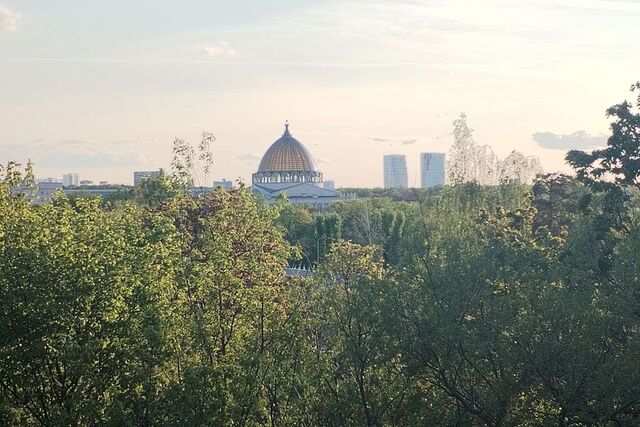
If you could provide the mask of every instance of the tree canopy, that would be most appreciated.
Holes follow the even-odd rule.
[[[538,176],[532,186],[514,179],[488,186],[463,181],[441,188],[411,192],[412,198],[372,190],[369,198],[336,203],[322,213],[281,200],[269,207],[244,188],[191,196],[180,190],[191,179],[188,173],[146,181],[132,198],[108,205],[97,199],[55,196],[50,204],[32,205],[27,188],[33,180],[32,166],[10,163],[0,174],[0,425],[31,426],[215,426],[224,425],[319,426],[403,426],[426,425],[487,426],[623,426],[640,424],[640,196],[634,164],[638,126],[630,103],[613,107],[613,134],[606,149],[567,156],[578,176],[555,174]],[[312,271],[308,277],[285,276],[285,267],[302,265]]]

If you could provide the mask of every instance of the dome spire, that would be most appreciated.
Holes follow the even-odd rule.
[[[289,136],[291,135],[289,131],[289,123],[287,119],[285,122],[285,130],[284,135]]]

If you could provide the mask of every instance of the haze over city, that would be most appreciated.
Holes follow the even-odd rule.
[[[604,0],[478,1],[219,1],[55,2],[3,0],[0,6],[0,160],[35,161],[38,178],[73,172],[89,179],[131,184],[133,171],[169,167],[173,137],[196,142],[203,130],[215,133],[213,178],[249,180],[265,150],[282,134],[284,120],[290,120],[292,134],[309,147],[325,176],[341,186],[382,186],[382,154],[407,154],[410,186],[417,185],[419,152],[449,150],[453,120],[464,111],[478,143],[489,144],[500,158],[515,149],[538,157],[545,171],[570,171],[563,161],[567,148],[587,149],[605,144],[609,121],[604,109],[628,97],[628,85],[637,79],[640,57],[636,54],[640,1]]]

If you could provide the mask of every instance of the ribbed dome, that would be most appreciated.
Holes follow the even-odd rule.
[[[284,135],[271,145],[263,156],[258,168],[258,172],[300,172],[304,171],[313,172],[317,172],[317,166],[310,153],[299,141],[292,137],[286,123]]]

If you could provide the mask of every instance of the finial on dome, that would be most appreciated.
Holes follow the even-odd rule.
[[[289,124],[287,119],[285,122],[285,130],[284,135],[290,135],[289,128]]]

